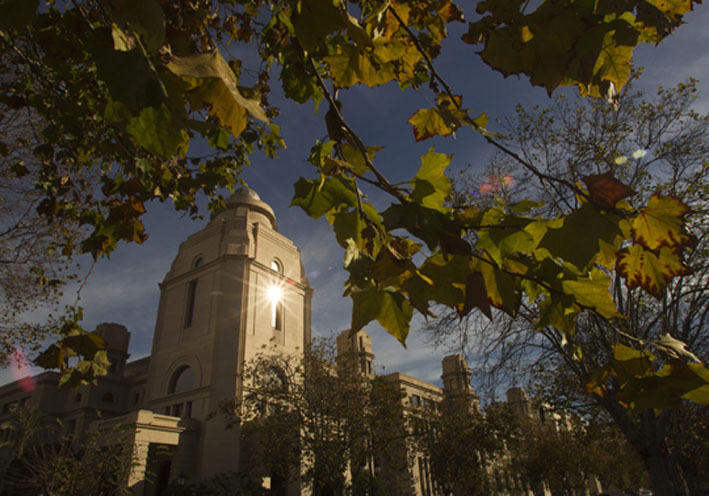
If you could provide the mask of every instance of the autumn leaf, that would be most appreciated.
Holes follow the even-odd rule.
[[[691,235],[686,232],[684,218],[691,211],[682,201],[672,196],[660,196],[656,194],[650,198],[646,207],[642,209],[632,221],[631,226],[634,240],[652,250],[656,250],[661,247],[668,247],[675,249],[693,245],[695,240]]]
[[[625,279],[628,289],[641,287],[658,299],[662,298],[662,293],[673,277],[686,274],[690,271],[684,264],[679,255],[674,251],[665,246],[661,247],[658,254],[639,245],[632,245],[619,253],[617,266],[619,271]]]
[[[610,210],[614,208],[619,201],[635,194],[635,192],[613,176],[613,172],[609,171],[605,173],[596,175],[590,175],[582,178],[588,189],[591,203],[605,210]]]
[[[237,77],[217,49],[212,51],[183,57],[172,56],[166,67],[178,76],[202,79],[214,79],[221,80],[234,102],[248,111],[250,115],[262,121],[269,121],[258,101],[243,97],[237,87]]]

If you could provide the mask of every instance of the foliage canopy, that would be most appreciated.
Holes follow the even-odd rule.
[[[414,311],[431,317],[431,304],[447,305],[463,316],[476,308],[490,317],[492,307],[515,317],[523,301],[537,302],[543,309],[537,322],[572,337],[578,317],[587,312],[608,319],[622,316],[609,294],[609,271],[617,267],[627,288],[639,287],[657,297],[674,278],[689,271],[684,255],[696,242],[686,223],[688,208],[679,197],[660,193],[634,205],[630,187],[604,169],[573,183],[543,173],[504,146],[504,137],[489,129],[486,113],[470,109],[434,68],[450,23],[464,21],[462,8],[449,0],[392,1],[240,0],[78,2],[5,0],[0,3],[1,40],[10,70],[2,81],[2,110],[27,109],[36,119],[38,141],[28,144],[34,167],[15,162],[11,168],[19,176],[30,174],[43,195],[37,211],[49,219],[74,223],[90,231],[76,249],[96,256],[109,255],[119,241],[142,242],[146,236],[141,219],[149,200],[171,201],[177,209],[195,213],[195,194],[206,193],[215,209],[223,204],[218,187],[233,188],[255,147],[272,156],[284,144],[275,121],[279,111],[267,101],[275,71],[286,96],[298,103],[327,101],[328,142],[316,142],[309,157],[317,177],[297,181],[293,202],[314,219],[325,215],[345,253],[345,267],[350,275],[344,293],[353,299],[353,332],[375,320],[404,344]],[[658,43],[678,25],[695,1],[660,2],[649,0],[583,2],[555,0],[537,4],[488,0],[477,3],[476,16],[461,41],[482,48],[480,55],[487,64],[506,75],[523,74],[550,93],[559,86],[575,85],[583,95],[614,97],[628,80],[633,49],[640,42]],[[409,120],[417,140],[450,135],[467,125],[549,184],[568,186],[577,196],[573,208],[564,214],[541,215],[529,201],[449,206],[450,182],[445,173],[452,157],[429,149],[411,181],[393,185],[375,164],[376,147],[364,143],[348,123],[337,99],[337,91],[357,86],[372,87],[389,83],[431,95],[432,107],[416,110]],[[39,365],[64,369],[66,384],[77,384],[101,371],[101,356],[73,318],[59,330],[63,338],[38,359]],[[676,394],[704,398],[709,389],[705,367],[672,367],[667,377],[681,385]],[[254,47],[260,69],[252,79],[242,68],[244,60],[224,56],[230,43]],[[391,197],[392,205],[380,212],[362,192],[362,187],[374,187]],[[585,250],[572,249],[581,228],[587,241]],[[82,370],[70,370],[71,356],[82,356]],[[199,155],[196,143],[209,143],[211,152]],[[471,245],[464,236],[474,230],[478,239]]]

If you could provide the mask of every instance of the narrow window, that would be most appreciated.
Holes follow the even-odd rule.
[[[364,351],[363,340],[363,336],[359,336],[359,347],[360,351]]]
[[[184,418],[192,418],[192,401],[189,401],[185,403],[185,407]]]
[[[283,305],[281,301],[272,301],[272,327],[277,330],[282,330],[283,310]]]
[[[196,295],[197,284],[197,280],[189,281],[188,289],[186,306],[185,323],[185,327],[191,327],[193,322],[194,310]]]
[[[140,392],[136,392],[134,396],[134,404],[138,405],[140,398]]]
[[[183,404],[177,404],[173,406],[172,411],[172,416],[177,417],[181,417]]]

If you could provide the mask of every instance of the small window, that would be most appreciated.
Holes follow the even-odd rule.
[[[271,263],[271,269],[274,271],[278,273],[282,273],[282,266],[280,262],[276,259],[274,259]]]
[[[134,395],[134,404],[137,405],[139,403],[140,399],[140,392],[136,392]]]
[[[75,396],[75,402],[81,402],[82,398],[82,397],[81,393],[77,393]]]
[[[104,403],[113,403],[114,401],[114,396],[112,393],[108,392],[109,393],[106,393],[102,396],[101,401]]]
[[[272,327],[276,330],[282,330],[283,322],[283,305],[282,301],[272,301]]]
[[[189,281],[187,292],[186,308],[185,319],[185,327],[187,328],[192,326],[193,322],[195,303],[196,298],[197,280]]]
[[[419,406],[421,402],[421,400],[420,396],[416,395],[412,395],[411,398],[411,404],[415,406]]]
[[[363,338],[363,336],[359,336],[359,347],[360,351],[364,351]]]
[[[193,388],[194,377],[192,369],[188,366],[183,366],[178,369],[173,376],[170,382],[168,390],[168,394],[175,394],[187,391]]]
[[[183,418],[192,418],[192,401],[189,401],[185,403],[185,409]]]
[[[177,404],[172,407],[172,416],[177,417],[181,417],[182,413],[183,404]]]
[[[201,257],[197,257],[193,263],[193,268],[197,268],[201,266],[203,263],[203,258],[200,256]]]

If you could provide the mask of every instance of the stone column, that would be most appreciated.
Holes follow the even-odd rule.
[[[134,463],[131,472],[129,476],[128,485],[133,496],[142,496],[145,488],[145,476],[147,467],[149,452],[149,441],[140,441],[136,440],[134,444]]]

